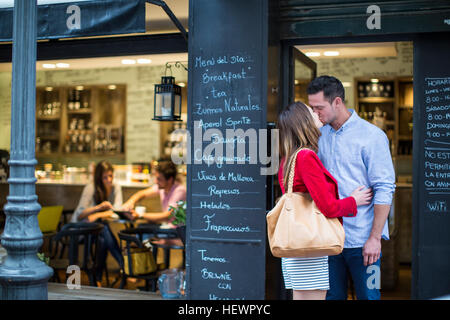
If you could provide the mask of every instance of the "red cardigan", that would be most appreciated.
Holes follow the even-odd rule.
[[[338,217],[342,223],[342,217],[354,217],[357,213],[356,200],[352,197],[348,197],[343,199],[339,199],[338,186],[336,181],[332,175],[327,171],[318,157],[312,150],[307,149],[299,151],[296,161],[293,188],[293,192],[298,192],[309,193],[320,211],[326,216],[330,218]],[[284,195],[285,192],[283,180],[284,164],[284,159],[282,159],[278,174],[279,184]]]

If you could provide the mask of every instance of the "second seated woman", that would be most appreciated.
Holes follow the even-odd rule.
[[[282,159],[278,174],[279,183],[283,194],[287,188],[288,172],[283,168],[290,167],[295,161],[295,172],[293,184],[293,192],[309,193],[320,211],[328,218],[339,218],[342,224],[342,217],[351,217],[357,215],[357,206],[366,205],[370,203],[372,196],[371,190],[361,186],[354,190],[350,197],[339,199],[337,182],[325,168],[317,155],[320,132],[319,127],[320,123],[310,108],[299,101],[290,105],[281,112],[278,118],[278,127],[280,131],[280,148]],[[293,289],[293,300],[324,300],[329,286],[328,256],[312,258],[282,258],[282,270],[286,289]],[[301,148],[307,148],[299,151],[295,160],[295,152]]]

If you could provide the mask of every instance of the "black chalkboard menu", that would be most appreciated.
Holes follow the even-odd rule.
[[[439,77],[426,77],[423,88],[425,112],[425,116],[424,155],[424,161],[423,182],[427,197],[425,207],[425,211],[429,213],[450,213],[450,203],[446,204],[450,194],[450,72],[449,76]]]
[[[191,137],[191,164],[188,164],[187,191],[188,210],[186,255],[187,285],[187,299],[221,300],[264,299],[265,275],[265,250],[266,228],[265,222],[266,202],[266,176],[261,175],[259,153],[259,129],[266,128],[267,44],[267,2],[258,0],[243,1],[239,0],[216,1],[190,0],[188,125]]]
[[[450,131],[450,61],[447,56],[450,51],[449,33],[421,36],[414,41],[414,86],[413,179],[413,279],[412,284],[413,298],[426,299],[450,293],[450,278],[448,274],[450,267]]]

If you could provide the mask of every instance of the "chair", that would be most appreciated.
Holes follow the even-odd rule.
[[[96,278],[95,274],[97,263],[97,252],[99,235],[104,226],[99,223],[94,223],[79,222],[65,224],[58,233],[50,239],[49,247],[50,255],[50,266],[55,269],[54,276],[58,282],[61,282],[57,270],[66,270],[69,265],[77,265],[88,275],[90,286],[96,286]],[[81,259],[79,253],[80,245],[83,245]]]
[[[144,250],[146,249],[143,243],[143,239],[144,235],[154,236],[155,232],[154,228],[145,228],[141,227],[139,228],[132,228],[121,230],[118,234],[120,242],[120,247],[124,255],[126,255],[128,264],[127,266],[124,265],[121,271],[122,279],[119,288],[123,289],[126,283],[127,278],[130,277],[145,280],[145,290],[148,291],[151,284],[151,291],[156,291],[157,270],[148,273],[142,274],[136,274],[136,273],[133,267],[132,249],[135,248]],[[156,252],[153,252],[153,257],[156,262]],[[125,270],[126,266],[128,270]]]
[[[174,249],[175,250],[183,250],[183,255],[182,266],[184,269],[185,265],[185,260],[184,249],[185,249],[184,245],[170,244],[165,243],[161,243],[158,241],[162,239],[154,239],[150,241],[151,245],[155,248],[159,248],[163,249],[164,253],[164,265],[166,269],[170,268],[170,250]]]
[[[60,222],[63,210],[63,206],[43,206],[38,214],[38,221],[40,229],[43,234],[53,233],[58,230],[58,226]]]
[[[166,244],[162,243],[157,243],[162,239],[171,239],[180,238],[179,234],[177,229],[162,229],[156,224],[140,224],[137,228],[143,228],[149,230],[148,233],[153,235],[151,242],[152,246],[156,248],[161,248],[164,253],[164,264],[166,268],[170,268],[170,250],[172,249],[185,250],[184,246]],[[183,260],[182,264],[184,268],[185,262],[185,257],[183,253]],[[156,260],[157,250],[154,250],[154,255]],[[183,243],[184,239],[181,239]]]
[[[47,253],[48,251],[48,247],[49,239],[57,233],[60,228],[59,224],[60,224],[61,217],[63,210],[63,206],[43,206],[37,216],[38,220],[39,227],[43,235],[43,243],[40,249],[42,252]]]

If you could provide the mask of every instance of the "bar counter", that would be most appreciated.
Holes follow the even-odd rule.
[[[36,193],[38,197],[38,201],[41,206],[46,206],[63,205],[65,214],[75,210],[80,199],[85,184],[75,182],[73,183],[69,183],[56,180],[39,180],[36,184]],[[135,193],[143,189],[150,187],[152,184],[137,183],[121,184],[124,202],[128,199]],[[161,208],[159,199],[142,199],[139,204],[147,207],[147,212],[152,212],[159,211]],[[7,201],[6,198],[9,193],[9,185],[3,181],[0,185],[0,210],[2,210]]]

